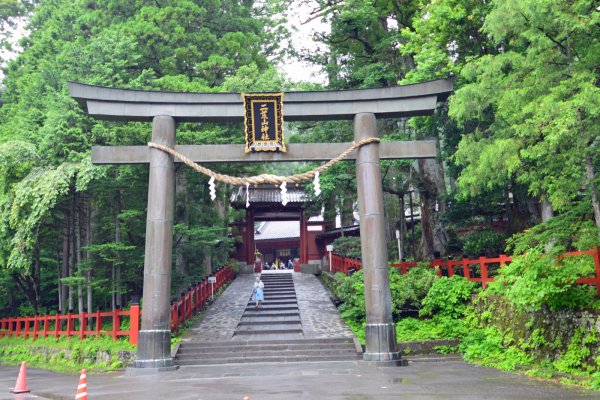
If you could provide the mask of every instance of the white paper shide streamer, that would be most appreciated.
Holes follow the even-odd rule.
[[[213,202],[216,198],[216,194],[215,181],[214,177],[211,177],[209,181],[210,197]]]
[[[287,192],[286,183],[287,182],[283,182],[280,186],[281,192],[281,199],[282,205],[285,206],[289,201],[289,197]]]
[[[248,208],[250,204],[249,187],[250,185],[247,181],[246,184],[246,208]]]
[[[319,196],[321,193],[320,182],[319,178],[319,174],[318,170],[315,174],[315,175],[313,183],[315,196]]]

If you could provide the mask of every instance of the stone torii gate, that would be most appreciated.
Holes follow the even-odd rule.
[[[242,96],[238,93],[171,93],[108,88],[69,82],[70,93],[91,115],[101,119],[128,121],[152,121],[152,142],[172,148],[197,163],[235,162],[329,161],[350,147],[351,143],[329,143],[289,144],[286,153],[244,153],[244,145],[176,145],[176,123],[184,121],[209,122],[243,122]],[[174,209],[174,158],[161,150],[144,146],[128,146],[110,147],[96,146],[92,148],[93,164],[124,164],[149,163],[149,180],[143,291],[144,303],[137,355],[134,367],[158,370],[171,369],[170,340],[169,319]],[[361,147],[350,158],[355,158],[360,221],[362,259],[364,271],[366,316],[366,347],[363,360],[398,363],[401,355],[396,348],[396,336],[392,314],[387,252],[384,227],[384,214],[380,159],[436,158],[436,143],[432,141],[405,141],[397,142],[371,143]],[[376,136],[376,117],[406,117],[432,114],[438,102],[446,100],[453,88],[452,78],[404,86],[373,89],[284,93],[284,112],[286,121],[323,120],[354,120],[354,142]]]

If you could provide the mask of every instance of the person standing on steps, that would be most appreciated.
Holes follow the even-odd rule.
[[[261,302],[264,301],[264,283],[261,281],[260,276],[257,276],[255,281],[254,284],[254,289],[253,293],[252,298],[256,303],[256,307],[257,309],[261,306]]]

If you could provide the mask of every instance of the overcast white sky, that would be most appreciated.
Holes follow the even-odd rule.
[[[295,2],[289,10],[288,21],[288,27],[292,33],[291,41],[291,45],[300,50],[314,50],[318,47],[313,41],[313,34],[316,32],[329,32],[329,26],[321,22],[320,18],[311,21],[306,24],[302,25],[302,22],[307,21],[311,8],[302,2]],[[307,81],[319,83],[326,83],[326,75],[321,72],[319,68],[311,64],[294,60],[286,60],[285,64],[280,66],[292,81]]]

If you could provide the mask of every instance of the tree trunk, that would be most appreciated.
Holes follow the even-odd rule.
[[[406,228],[405,214],[404,195],[398,195],[400,216],[399,219],[398,228],[400,235],[399,259],[401,261],[405,257],[404,244]]]
[[[32,272],[32,286],[34,298],[33,306],[36,314],[38,314],[41,304],[41,275],[40,252],[40,245],[39,240],[37,240],[34,249],[34,264]]]
[[[75,204],[75,210],[74,218],[75,216],[74,231],[74,239],[75,243],[74,250],[74,263],[77,270],[77,274],[78,278],[82,278],[81,255],[81,219],[80,194],[76,193],[74,194]],[[77,288],[78,312],[80,314],[84,312],[83,288],[81,282],[82,281],[78,281]]]
[[[421,245],[421,254],[424,259],[433,259],[434,253],[438,253],[442,256],[447,255],[447,247],[448,239],[446,230],[442,223],[441,218],[445,211],[445,205],[443,201],[443,197],[446,192],[442,165],[435,159],[419,159],[418,164],[419,168],[418,183],[421,211],[421,224],[422,228]]]
[[[65,206],[63,224],[63,235],[62,258],[62,270],[59,276],[59,280],[69,276],[69,265],[70,243],[70,205]],[[61,313],[66,313],[68,309],[67,296],[68,298],[68,289],[66,285],[60,281],[59,286],[60,284],[61,300],[59,305]]]
[[[121,305],[120,291],[121,283],[121,270],[119,256],[118,254],[114,257],[118,260],[112,264],[112,269],[111,273],[112,283],[112,297],[111,302],[112,310],[114,310]],[[116,244],[121,243],[120,217],[121,209],[121,194],[120,190],[115,190],[115,223],[114,240]]]
[[[91,252],[87,249],[85,253],[85,258],[87,262],[86,279],[86,290],[87,296],[86,300],[88,312],[93,312],[93,300],[92,277],[92,271]],[[91,193],[87,192],[87,197],[86,218],[85,241],[85,245],[89,247],[92,243],[92,220],[95,216],[95,209],[92,204]],[[93,323],[91,318],[88,320],[88,324]]]
[[[212,273],[212,251],[211,246],[206,245],[204,246],[203,247],[203,254],[204,256],[203,260],[203,264],[204,274],[207,275]]]
[[[74,204],[75,202],[73,197],[70,202],[69,221],[69,232],[68,236],[69,244],[69,261],[68,268],[69,266],[68,276],[73,278],[74,274],[74,259],[75,261],[74,253],[75,249],[74,242],[75,209]],[[71,283],[68,287],[68,311],[71,312],[74,310],[74,293],[73,286]]]
[[[60,280],[61,278],[61,258],[59,246],[59,243],[57,243],[56,250],[56,273],[57,279],[58,305],[58,309],[60,310],[64,310],[63,293],[63,288]]]
[[[593,166],[592,157],[588,154],[586,157],[586,172],[588,182],[587,183],[590,189],[591,195],[592,204],[594,212],[595,223],[598,228],[600,228],[600,204],[597,189],[595,185],[595,172]]]
[[[554,217],[554,212],[551,203],[547,200],[546,196],[543,196],[540,202],[540,211],[542,222],[545,222],[549,220]]]
[[[216,198],[215,203],[215,207],[218,215],[221,221],[223,221],[223,232],[227,232],[228,228],[228,218],[227,220],[228,202],[227,197],[223,194],[222,194]],[[218,265],[222,265],[226,264],[229,257],[228,251],[221,251],[217,250],[215,253],[216,260],[215,261]],[[221,246],[220,249],[226,249],[226,247]]]
[[[176,193],[175,224],[181,224],[189,227],[189,211],[188,207],[189,201],[188,176],[184,168],[179,167],[176,171],[176,177],[175,189]],[[187,235],[180,232],[175,232],[175,264],[176,272],[181,275],[188,275],[188,261],[185,252],[185,246],[188,240]]]
[[[511,192],[512,194],[512,198],[507,194],[506,198],[508,219],[508,226],[507,233],[513,233],[520,232],[540,222],[541,220],[540,211],[536,206],[533,199],[529,196],[528,196],[526,191],[519,187],[515,187]]]

